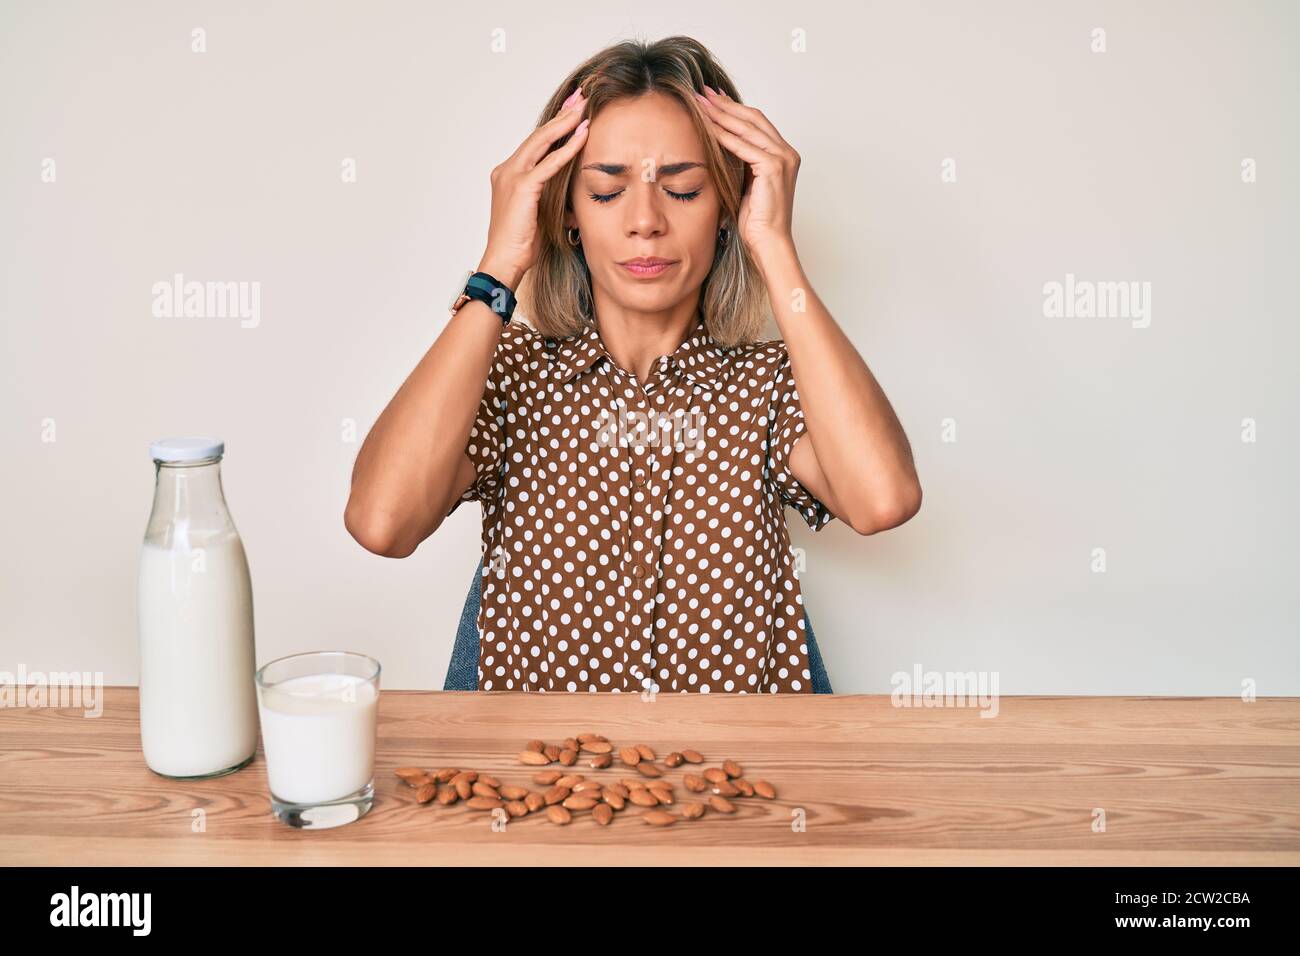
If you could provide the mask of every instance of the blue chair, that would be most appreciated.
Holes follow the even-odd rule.
[[[444,684],[444,690],[477,690],[478,679],[477,674],[480,645],[477,621],[480,605],[480,590],[482,575],[482,561],[480,559],[462,611],[455,642]],[[827,694],[833,693],[805,607],[804,620],[813,692]]]

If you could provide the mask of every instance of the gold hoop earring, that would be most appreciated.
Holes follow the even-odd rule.
[[[574,227],[569,227],[566,231],[566,235],[569,245],[576,247],[580,244],[579,231]]]

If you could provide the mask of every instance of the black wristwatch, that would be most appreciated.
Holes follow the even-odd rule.
[[[461,307],[471,300],[476,299],[482,301],[501,317],[503,325],[510,323],[516,303],[514,292],[488,273],[471,271],[467,273],[464,289],[455,299],[450,307],[450,313],[453,317]]]

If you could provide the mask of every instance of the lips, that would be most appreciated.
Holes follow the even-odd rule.
[[[659,275],[679,261],[658,257],[637,257],[618,263],[634,276],[651,277]]]

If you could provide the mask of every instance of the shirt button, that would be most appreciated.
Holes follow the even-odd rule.
[[[644,566],[640,564],[635,564],[632,569],[632,576],[639,580],[645,575],[645,570]]]

